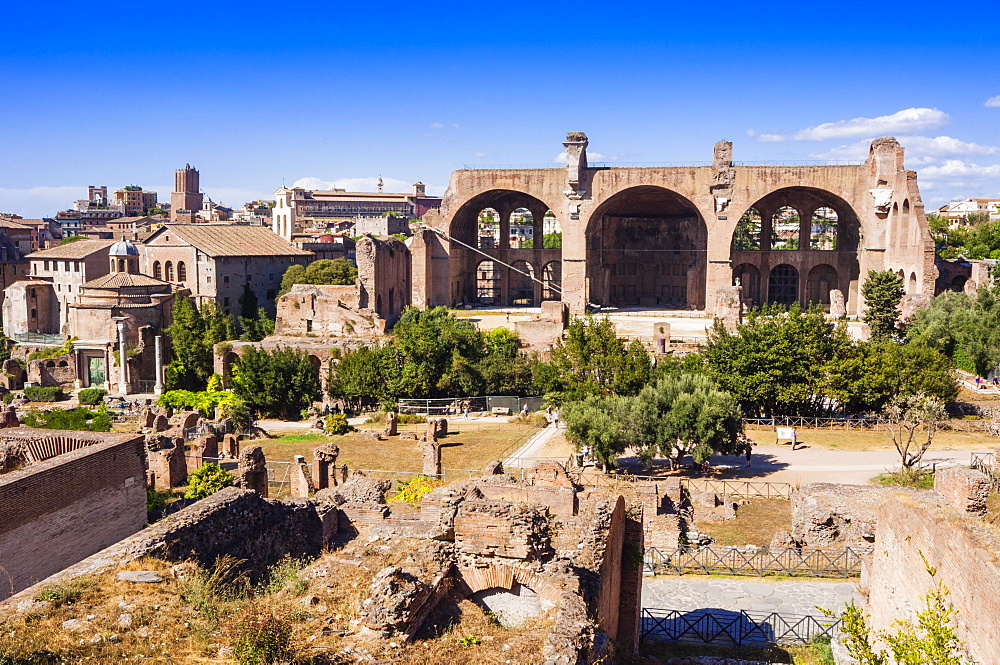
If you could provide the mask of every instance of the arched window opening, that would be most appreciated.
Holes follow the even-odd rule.
[[[499,304],[500,298],[500,292],[499,273],[497,268],[497,264],[493,261],[481,261],[476,268],[476,287],[477,299],[481,305],[492,305]]]
[[[561,261],[552,261],[544,266],[542,279],[543,281],[542,300],[561,300]]]
[[[153,276],[155,279],[162,280],[162,269],[161,265],[159,261],[154,261],[153,266]]]
[[[525,208],[517,208],[511,215],[509,221],[509,248],[525,248],[525,242],[529,248],[534,246],[533,239],[534,221],[531,212]]]
[[[561,226],[557,218],[553,212],[549,209],[546,213],[543,219],[542,230],[543,236],[541,245],[535,246],[546,249],[560,249],[562,246],[562,231]]]
[[[783,206],[772,216],[772,227],[771,250],[797,250],[801,247],[799,241],[800,229],[800,213],[792,206]]]
[[[909,294],[918,294],[918,281],[915,272],[912,272],[909,279],[909,286],[907,290]]]
[[[733,238],[733,248],[737,250],[761,250],[761,214],[754,208],[750,208],[742,216],[737,225]]]
[[[831,207],[820,207],[813,214],[810,227],[810,249],[820,251],[837,249],[837,227],[838,215]]]
[[[965,285],[967,281],[967,277],[962,275],[958,275],[953,278],[951,285],[951,290],[957,292],[963,292]]]
[[[168,261],[165,264],[166,281],[170,282],[174,282],[174,270],[172,262]]]
[[[498,212],[492,208],[486,208],[479,212],[477,225],[478,231],[478,247],[481,249],[492,249],[500,247],[500,217]]]
[[[788,305],[798,301],[798,272],[792,265],[782,264],[771,270],[768,282],[768,298],[769,302]]]
[[[178,281],[182,282],[186,281],[187,277],[186,270],[186,266],[184,262],[180,261],[177,265],[177,277]]]
[[[533,271],[530,265],[524,261],[517,261],[512,264],[513,269],[510,273],[510,289],[511,305],[528,306],[534,306],[534,290]]]

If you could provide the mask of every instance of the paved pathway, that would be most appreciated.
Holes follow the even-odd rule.
[[[551,425],[542,429],[537,433],[525,444],[503,462],[504,468],[529,468],[533,466],[538,459],[542,457],[542,452],[547,442],[560,431]]]
[[[700,609],[714,608],[731,611],[770,612],[791,615],[821,615],[816,606],[837,611],[841,610],[855,594],[855,584],[848,580],[825,582],[799,582],[791,581],[769,582],[722,578],[664,576],[643,579],[643,608],[659,608],[688,612]]]

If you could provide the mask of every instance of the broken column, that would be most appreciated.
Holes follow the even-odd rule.
[[[422,442],[423,465],[422,474],[437,477],[442,475],[441,452],[440,444],[435,438],[429,437]]]
[[[736,332],[737,326],[742,323],[743,307],[741,292],[741,287],[737,286],[719,286],[716,291],[716,297],[715,318],[719,320],[730,333]]]
[[[290,470],[290,494],[292,498],[308,498],[315,490],[309,467],[303,455],[295,455]]]
[[[385,427],[383,433],[386,437],[397,435],[397,413],[390,411],[385,414],[386,416]]]
[[[332,443],[328,443],[313,449],[313,470],[312,475],[313,481],[317,490],[338,486],[337,467],[336,463],[339,455],[339,447]]]
[[[253,490],[263,497],[268,497],[268,483],[266,461],[261,446],[250,446],[242,451],[239,456],[236,485],[245,489]]]
[[[657,353],[666,353],[666,350],[670,343],[670,323],[666,322],[654,322],[653,337],[654,346]]]
[[[843,292],[838,289],[834,289],[829,292],[830,304],[830,314],[833,319],[838,320],[845,319],[847,314],[845,298]]]

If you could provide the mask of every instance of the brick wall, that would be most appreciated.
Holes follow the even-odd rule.
[[[993,663],[1000,652],[1000,571],[994,555],[1000,549],[1000,540],[993,529],[972,518],[966,518],[940,504],[932,492],[925,492],[926,498],[900,496],[884,501],[879,513],[874,555],[863,567],[862,588],[868,592],[868,610],[871,614],[871,624],[876,631],[891,630],[896,619],[915,619],[915,612],[924,608],[923,595],[934,586],[935,580],[927,571],[923,558],[937,570],[937,577],[949,588],[949,599],[957,611],[958,637],[967,645],[968,655],[977,663]]]
[[[478,501],[464,501],[454,522],[456,551],[468,554],[492,555],[518,559],[538,558],[551,550],[549,524],[542,507]]]
[[[142,437],[131,435],[105,435],[105,440],[34,464],[22,470],[0,476],[0,599],[27,587],[142,529],[146,523],[145,473]],[[74,432],[21,428],[22,434],[73,437]]]

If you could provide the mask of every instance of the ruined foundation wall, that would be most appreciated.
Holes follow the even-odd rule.
[[[923,562],[937,568],[937,577],[948,587],[950,601],[957,610],[958,636],[967,646],[969,656],[977,663],[994,662],[1000,650],[1000,568],[995,557],[1000,551],[1000,539],[987,527],[942,506],[930,491],[926,499],[902,495],[886,500],[879,510],[875,552],[863,568],[862,587],[868,591],[868,610],[874,631],[891,630],[896,619],[915,619],[915,612],[924,608],[923,596],[936,584]]]
[[[110,441],[91,445],[36,463],[24,469],[0,476],[0,599],[21,590],[142,529],[146,523],[145,467],[142,436],[112,436]],[[49,430],[43,432],[49,436],[70,436],[77,433]]]

